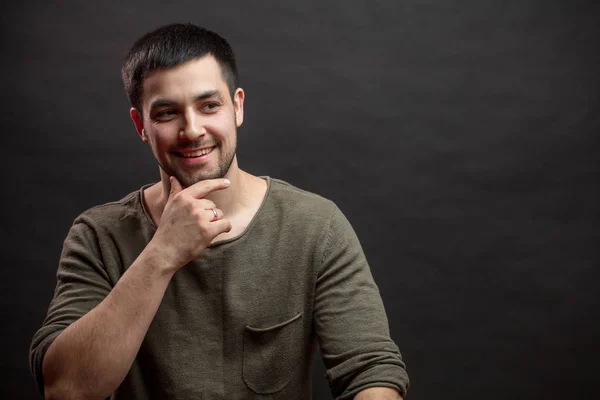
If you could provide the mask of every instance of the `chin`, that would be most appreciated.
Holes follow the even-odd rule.
[[[222,178],[226,175],[220,171],[213,171],[215,172],[196,174],[191,175],[189,174],[174,174],[178,179],[183,187],[188,187],[202,181],[212,179],[217,179]]]
[[[200,167],[197,171],[191,170],[179,169],[173,171],[173,175],[177,178],[184,188],[195,184],[204,180],[224,178],[229,171],[233,162],[235,156],[235,152],[232,156],[227,158],[228,162],[221,162],[211,170]],[[207,165],[203,166],[207,167]]]

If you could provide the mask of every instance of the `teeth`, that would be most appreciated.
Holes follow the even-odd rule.
[[[198,157],[209,153],[212,149],[213,148],[204,148],[206,149],[202,149],[195,152],[183,153],[181,153],[183,157],[187,157],[189,158],[194,157]]]

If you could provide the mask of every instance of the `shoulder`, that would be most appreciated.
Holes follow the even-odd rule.
[[[313,213],[323,213],[330,214],[336,207],[334,202],[318,194],[301,189],[283,180],[275,178],[270,178],[271,183],[270,188],[270,198],[281,206],[287,209],[292,209],[309,210]]]
[[[128,194],[118,200],[94,206],[84,211],[75,219],[74,224],[82,223],[91,227],[99,228],[101,227],[114,226],[120,222],[129,220],[133,218],[138,219],[144,215],[144,207],[141,198],[141,194],[142,188]]]
[[[315,193],[297,187],[283,180],[274,178],[270,178],[270,185],[268,197],[269,207],[270,210],[284,214],[289,218],[302,220],[304,222],[315,223],[328,221],[333,215],[340,211],[337,206],[333,201]]]
[[[299,188],[285,181],[274,178],[270,178],[271,181],[268,198],[268,207],[269,212],[273,217],[276,215],[286,220],[288,224],[293,224],[297,230],[303,226],[308,227],[313,230],[317,229],[321,229],[329,230],[340,224],[344,225],[348,225],[347,219],[335,202],[318,194],[305,190]]]

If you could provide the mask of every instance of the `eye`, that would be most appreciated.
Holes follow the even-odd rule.
[[[162,110],[158,112],[154,115],[154,118],[160,120],[167,120],[176,115],[176,111],[171,109],[165,109],[167,110]]]
[[[217,102],[209,102],[204,104],[203,105],[203,110],[207,112],[213,112],[217,110],[219,108],[220,104]]]

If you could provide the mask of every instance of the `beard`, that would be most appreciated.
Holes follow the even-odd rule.
[[[196,171],[188,171],[173,167],[172,163],[169,169],[164,167],[157,158],[157,160],[161,169],[169,176],[175,176],[184,189],[201,181],[209,179],[216,179],[225,177],[229,170],[236,154],[236,145],[234,142],[234,148],[230,151],[222,154],[215,169],[209,170],[202,168]],[[221,150],[221,143],[219,142],[214,144],[213,152]],[[193,143],[189,148],[200,147],[204,147],[205,145],[201,143]]]

